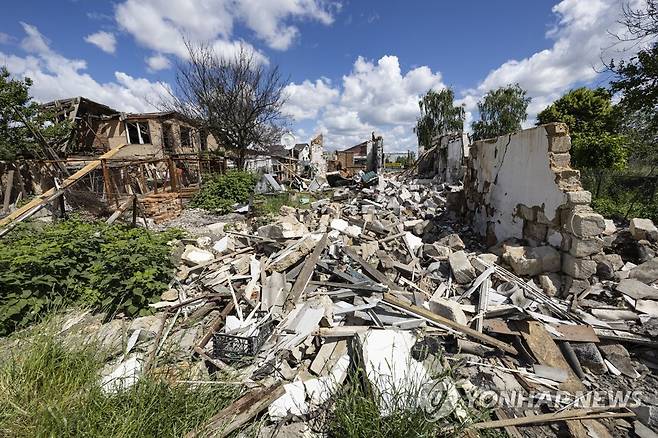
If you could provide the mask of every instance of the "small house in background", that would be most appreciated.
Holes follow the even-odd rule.
[[[66,155],[99,155],[120,145],[127,144],[115,158],[162,158],[166,156],[190,154],[216,149],[218,145],[213,136],[199,129],[196,124],[179,113],[173,111],[145,113],[123,113],[104,105],[83,97],[77,97],[50,102],[42,105],[43,109],[53,114],[57,120],[70,120],[73,126],[72,134],[65,144],[59,145],[58,150]]]
[[[384,163],[383,142],[383,136],[376,136],[372,133],[372,139],[358,144],[342,151],[336,151],[334,159],[328,163],[328,172],[340,171],[350,176],[355,174],[362,170],[367,172],[372,171],[378,172],[382,168]]]

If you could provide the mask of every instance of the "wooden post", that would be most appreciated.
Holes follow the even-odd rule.
[[[67,217],[65,207],[65,200],[63,192],[62,194],[59,198],[60,216],[60,218],[65,218]]]
[[[171,191],[176,193],[178,184],[177,183],[177,174],[176,167],[172,159],[171,158],[167,158],[170,179]]]
[[[4,194],[3,211],[3,212],[7,212],[8,211],[11,198],[12,189],[13,185],[14,173],[14,169],[10,169],[8,173],[7,186]]]
[[[110,174],[109,170],[107,166],[107,160],[101,160],[102,169],[104,184],[106,199],[108,206],[111,202],[112,197],[111,190],[111,185]]]
[[[137,196],[133,196],[132,209],[132,226],[134,227],[136,226],[137,214]]]

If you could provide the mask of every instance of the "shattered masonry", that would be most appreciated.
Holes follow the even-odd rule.
[[[579,171],[570,168],[570,152],[571,144],[566,125],[553,123],[488,140],[477,141],[471,145],[464,182],[465,216],[472,221],[475,230],[486,239],[488,247],[511,238],[525,239],[530,246],[521,249],[513,248],[506,252],[508,261],[518,275],[538,275],[544,272],[563,272],[565,292],[578,293],[590,286],[588,281],[596,272],[597,263],[591,258],[602,253],[603,243],[601,236],[605,229],[605,219],[590,208],[591,195],[580,186]]]

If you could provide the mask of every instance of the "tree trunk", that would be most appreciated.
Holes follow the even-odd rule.
[[[598,198],[600,193],[603,177],[604,172],[602,169],[598,169],[597,174],[597,184],[596,189],[595,198]]]
[[[239,170],[244,171],[246,166],[246,151],[243,147],[238,150],[237,167]]]

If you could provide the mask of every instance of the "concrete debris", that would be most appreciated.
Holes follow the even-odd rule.
[[[297,218],[291,215],[283,217],[274,223],[263,226],[257,229],[258,236],[271,239],[293,239],[302,237],[309,234],[309,231],[305,225],[299,222]]]
[[[464,251],[458,251],[451,254],[448,259],[456,282],[462,284],[469,283],[475,279],[475,270]]]
[[[647,240],[658,241],[658,229],[653,223],[650,219],[635,218],[630,221],[629,231],[632,237],[636,240]]]
[[[202,265],[210,262],[214,259],[214,255],[209,251],[198,248],[192,245],[186,245],[185,250],[181,256],[181,259],[189,265],[191,266]]]
[[[615,225],[590,209],[591,194],[582,188],[577,172],[567,166],[570,141],[564,124],[550,124],[470,145],[461,138],[437,143],[436,153],[451,152],[441,165],[417,163],[424,171],[444,172],[422,180],[409,174],[355,174],[353,178],[327,173],[330,184],[348,184],[325,193],[319,183],[306,209],[286,206],[270,224],[262,218],[245,218],[239,232],[219,217],[193,229],[201,233],[178,244],[181,262],[169,291],[162,294],[162,307],[154,320],[144,320],[124,334],[114,335],[125,323],[118,319],[94,326],[93,335],[116,351],[113,357],[130,357],[111,366],[102,381],[108,391],[134,384],[144,370],[154,371],[169,342],[179,346],[180,362],[200,361],[211,377],[220,370],[255,388],[220,413],[247,412],[250,419],[263,412],[262,423],[309,422],[327,409],[335,392],[353,372],[372,389],[383,417],[398,409],[421,409],[427,395],[418,391],[423,384],[444,388],[450,403],[451,424],[469,423],[468,411],[457,408],[463,396],[475,400],[478,391],[503,391],[513,385],[526,396],[551,395],[574,397],[588,391],[641,391],[644,403],[655,409],[658,365],[658,288],[651,284],[658,280],[656,228],[650,221],[635,218],[629,227]],[[546,414],[540,410],[563,411],[563,405],[544,401],[536,406],[491,411],[503,422],[505,414],[515,421]],[[532,436],[558,436],[552,428],[538,425],[523,428]],[[465,383],[459,388],[432,379],[443,372]],[[608,420],[611,436],[626,436],[630,429]],[[417,391],[402,402],[393,396],[404,388]],[[131,339],[131,353],[123,351],[124,339]],[[566,417],[567,423],[577,423],[576,418]],[[150,359],[137,360],[138,353]]]

